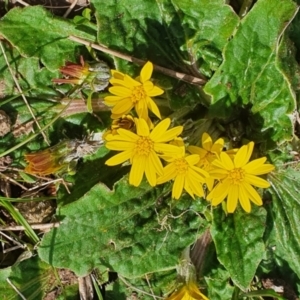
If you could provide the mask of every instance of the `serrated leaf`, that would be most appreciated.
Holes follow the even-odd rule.
[[[257,2],[251,10],[241,22],[234,35],[231,41],[229,41],[224,51],[224,61],[212,78],[205,87],[205,91],[212,96],[212,103],[220,109],[216,112],[219,117],[226,117],[223,113],[228,113],[228,107],[232,108],[233,105],[251,105],[252,118],[252,122],[255,122],[254,128],[257,132],[268,130],[269,137],[274,141],[283,142],[291,139],[293,130],[291,115],[295,108],[295,96],[291,88],[291,84],[279,66],[278,59],[278,50],[281,37],[285,30],[287,25],[293,18],[297,10],[297,6],[292,0],[284,0],[280,2],[280,10],[277,3],[272,0],[262,0]]]
[[[165,269],[174,268],[183,249],[194,241],[199,228],[205,230],[205,225],[194,211],[188,210],[184,212],[170,209],[166,203],[155,206],[156,201],[161,197],[160,189],[153,189],[146,184],[137,188],[128,185],[127,178],[118,183],[113,191],[109,190],[105,185],[101,184],[96,185],[79,200],[62,208],[60,214],[65,217],[60,227],[45,235],[38,250],[40,257],[54,266],[66,267],[72,270],[80,276],[87,274],[92,268],[104,266],[114,270],[126,277],[139,277],[146,273],[161,271]],[[175,218],[171,216],[181,214],[183,216]]]
[[[77,54],[79,45],[67,39],[70,35],[74,35],[94,41],[96,34],[92,25],[88,26],[86,23],[83,27],[77,26],[69,20],[55,17],[40,6],[30,6],[23,8],[16,8],[9,11],[0,21],[0,34],[6,38],[22,55],[29,57],[39,57],[41,61],[49,70],[54,71],[64,64],[66,60],[73,61],[77,61],[76,52]]]
[[[287,261],[291,269],[300,277],[300,232],[299,228],[300,220],[300,202],[299,198],[300,188],[300,180],[299,171],[289,168],[276,173],[272,173],[269,177],[271,183],[272,203],[272,215],[276,244],[274,250],[274,255],[280,257],[280,259]]]
[[[265,230],[266,212],[264,208],[260,207],[253,207],[252,212],[248,214],[246,213],[240,208],[232,214],[225,216],[221,208],[214,210],[214,217],[211,232],[216,248],[218,259],[221,263],[226,268],[235,284],[243,290],[246,290],[249,286],[255,274],[257,268],[264,255],[264,249],[265,247],[262,238]]]

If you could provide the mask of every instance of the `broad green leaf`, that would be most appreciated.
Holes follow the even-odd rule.
[[[223,63],[205,87],[205,91],[212,96],[212,103],[215,108],[215,114],[219,117],[228,117],[228,108],[232,108],[236,105],[243,106],[250,105],[253,130],[257,132],[263,132],[267,131],[268,137],[275,141],[280,143],[291,139],[293,128],[291,119],[291,115],[295,108],[295,96],[291,88],[291,84],[280,67],[278,54],[281,38],[288,24],[293,18],[297,10],[296,4],[290,0],[284,0],[280,2],[280,9],[278,9],[278,3],[271,0],[259,0],[241,22],[234,35],[225,48],[223,55],[224,59]]]
[[[274,247],[274,255],[287,262],[292,270],[300,277],[300,233],[299,229],[300,219],[300,202],[299,198],[300,186],[300,178],[298,169],[287,168],[286,170],[281,170],[277,173],[273,172],[269,177],[271,183],[272,203],[272,211],[273,229],[275,234],[274,243],[276,242],[276,245],[271,245]]]
[[[52,15],[40,6],[30,6],[23,8],[16,8],[9,11],[0,21],[0,34],[10,42],[23,55],[29,57],[35,57],[40,59],[43,65],[45,65],[49,70],[54,71],[64,64],[67,60],[76,62],[78,58],[80,45],[69,40],[67,36],[74,35],[93,41],[95,40],[96,32],[93,25],[88,26],[87,24],[81,27],[74,24],[68,20],[56,17]]]
[[[59,228],[53,230],[45,235],[38,250],[40,257],[54,266],[66,267],[72,270],[78,275],[85,275],[92,269],[96,267],[108,267],[126,277],[138,277],[144,274],[175,268],[182,250],[194,241],[197,236],[206,227],[205,223],[194,210],[190,209],[190,205],[183,211],[175,208],[171,210],[166,200],[159,204],[162,195],[160,188],[153,189],[147,185],[143,185],[137,188],[128,185],[127,179],[125,178],[111,190],[101,183],[96,185],[81,198],[77,201],[61,208],[60,213],[64,218]]]
[[[220,208],[214,210],[214,217],[211,232],[216,248],[218,259],[230,274],[233,281],[237,286],[243,290],[246,290],[249,286],[255,274],[257,268],[264,255],[264,250],[263,235],[265,230],[266,212],[264,208],[255,206],[249,214],[245,213],[240,207],[232,214],[226,216]]]
[[[219,266],[216,268],[212,268],[211,272],[206,275],[204,279],[207,284],[208,294],[209,299],[220,300],[231,300],[232,292],[233,294],[234,287],[229,284],[230,276],[229,272],[222,267],[223,266]]]
[[[51,290],[52,286],[56,281],[54,275],[52,267],[42,261],[36,256],[21,262],[12,267],[8,278],[12,285],[27,299],[42,300],[44,295],[45,291]],[[6,300],[19,300],[20,297],[13,288],[7,281],[1,280],[0,283],[0,291],[1,299]]]
[[[215,71],[222,61],[221,53],[239,22],[239,18],[230,6],[226,4],[224,0],[213,0],[209,1],[205,0],[173,0],[177,7],[183,12],[182,19],[183,28],[185,28],[186,36],[186,44],[184,48],[193,58],[196,63],[200,66],[200,69],[203,73],[206,66],[211,70]],[[205,75],[211,76],[211,72]]]

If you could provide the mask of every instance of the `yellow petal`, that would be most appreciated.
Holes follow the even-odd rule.
[[[186,180],[186,185],[187,183],[193,192],[195,194],[200,197],[202,197],[204,196],[204,192],[202,186],[202,184],[197,181],[195,181],[193,177],[188,173]]]
[[[165,118],[165,119],[159,122],[152,131],[150,135],[151,139],[155,141],[161,138],[165,132],[166,132],[169,127],[171,122],[170,118]]]
[[[126,160],[130,159],[132,152],[130,151],[124,151],[112,157],[105,162],[105,164],[109,166],[113,166],[124,163]]]
[[[243,185],[240,185],[239,190],[239,201],[243,209],[248,213],[252,212],[251,211],[251,206],[247,190],[245,189]]]
[[[116,136],[116,140],[121,140],[121,139],[129,141],[136,142],[140,137],[136,134],[128,130],[121,128],[120,127],[117,131],[117,132],[119,135],[119,137]]]
[[[232,170],[234,167],[234,165],[231,159],[227,153],[223,152],[220,155],[220,159],[222,163],[222,164],[225,168],[227,170]],[[213,165],[216,160],[212,162]]]
[[[236,168],[240,168],[247,164],[248,160],[249,160],[248,155],[248,147],[247,145],[243,145],[238,151],[234,157],[234,164]]]
[[[106,105],[112,106],[119,102],[122,98],[123,100],[123,97],[117,96],[106,96],[105,98],[104,96],[104,101]]]
[[[270,187],[270,183],[267,181],[261,178],[254,175],[248,174],[246,174],[244,180],[251,185],[262,188],[266,188]]]
[[[140,73],[140,81],[143,83],[147,81],[151,78],[153,70],[153,65],[149,60],[143,67]]]
[[[182,193],[184,185],[184,175],[180,174],[178,174],[175,179],[173,184],[172,193],[172,198],[179,199]]]
[[[135,105],[135,109],[139,118],[142,118],[146,120],[148,119],[148,110],[146,101],[142,100],[138,101]]]
[[[239,194],[238,193],[238,185],[230,185],[228,192],[227,203],[227,209],[228,213],[233,213],[235,210],[237,206],[238,198]]]
[[[224,144],[224,140],[221,138],[220,138],[212,145],[214,146],[212,146],[210,151],[218,154],[223,150]]]
[[[117,96],[124,97],[131,97],[132,91],[129,89],[125,87],[119,86],[114,86],[109,88],[109,92]]]
[[[265,160],[266,162],[266,157],[261,157],[263,158],[256,159],[252,161],[242,168],[247,172],[253,175],[260,175],[268,173],[274,170],[276,168],[271,164],[264,164]]]
[[[213,141],[212,143],[212,139],[208,133],[204,132],[202,136],[202,146],[205,150],[210,151],[212,147]]]
[[[199,156],[204,157],[206,155],[207,151],[199,147],[195,146],[188,146],[187,149],[190,153],[194,154],[198,154]]]
[[[177,174],[176,171],[174,164],[170,163],[163,169],[163,175],[158,178],[157,180],[157,184],[161,184],[171,180],[174,179]]]
[[[143,177],[144,172],[145,170],[146,160],[144,156],[134,156],[132,160],[132,165],[129,176],[129,183],[134,186],[139,186]]]
[[[152,164],[152,163],[149,158],[146,160],[145,169],[145,174],[148,181],[151,187],[152,185],[152,187],[156,186],[156,181],[157,177],[155,168]]]
[[[154,168],[156,173],[160,175],[163,175],[163,167],[161,161],[156,153],[153,151],[154,152],[150,152],[149,157],[149,162],[153,168]]]
[[[142,136],[149,136],[150,134],[149,127],[145,119],[139,118],[134,118],[137,129],[137,135]],[[151,139],[151,136],[150,137]]]
[[[155,143],[154,146],[154,150],[158,153],[163,155],[171,156],[175,155],[179,153],[180,155],[181,151],[181,148],[177,146],[167,144],[163,143]]]
[[[129,76],[127,75],[125,75],[124,78],[124,83],[128,88],[132,89],[137,86],[141,86],[141,83],[135,80]]]
[[[131,142],[125,141],[109,141],[105,144],[106,148],[107,148],[111,150],[122,151],[129,150],[133,150],[134,146],[135,145]]]
[[[194,165],[198,163],[200,159],[200,156],[196,154],[191,154],[193,155],[190,155],[186,157],[185,158],[185,159],[188,163],[190,165]]]
[[[156,86],[152,86],[154,87],[150,90],[147,90],[147,95],[151,97],[153,97],[158,96],[164,93],[164,90],[163,90]]]
[[[183,126],[177,126],[173,128],[169,130],[168,130],[161,135],[160,138],[155,138],[155,142],[168,142],[178,137],[178,135],[180,135],[183,130]]]
[[[126,98],[121,100],[112,108],[112,113],[115,114],[125,114],[129,113],[132,108],[133,108],[133,104],[130,99]]]
[[[149,109],[160,119],[161,119],[161,115],[159,109],[154,101],[149,97],[147,97],[147,104]]]
[[[254,188],[249,184],[245,182],[244,181],[242,185],[245,190],[246,190],[251,201],[255,203],[256,205],[261,206],[262,204],[262,200],[260,196]]]

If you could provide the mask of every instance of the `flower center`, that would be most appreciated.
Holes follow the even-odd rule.
[[[228,178],[230,179],[231,183],[231,184],[235,184],[237,185],[241,183],[244,179],[245,175],[245,171],[243,169],[239,168],[236,168],[234,169],[230,171],[229,170]]]
[[[131,98],[131,99],[133,103],[134,104],[135,104],[139,101],[146,98],[146,93],[142,85],[138,86],[135,86],[132,91]]]
[[[189,165],[188,164],[184,158],[178,158],[180,159],[176,159],[174,162],[175,167],[178,174],[185,174],[188,170]]]
[[[143,155],[148,156],[153,149],[154,144],[152,140],[148,137],[140,137],[136,142],[136,144],[135,151],[137,155]]]

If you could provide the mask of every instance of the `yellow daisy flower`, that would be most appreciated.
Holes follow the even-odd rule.
[[[196,284],[194,281],[190,281],[185,284],[178,290],[165,299],[168,300],[209,300],[206,296],[201,293]]]
[[[157,184],[161,184],[171,180],[174,180],[172,191],[172,198],[179,199],[183,191],[183,189],[190,194],[191,197],[194,198],[194,194],[200,197],[204,197],[204,193],[202,185],[205,181],[205,178],[209,177],[208,173],[195,165],[199,162],[199,155],[185,155],[185,147],[182,141],[182,146],[178,147],[180,150],[177,154],[167,157],[162,156],[162,158],[168,162],[168,165],[164,167],[163,171],[163,175],[157,179]],[[178,145],[179,141],[174,141]]]
[[[135,186],[139,186],[143,177],[144,173],[150,185],[155,187],[157,180],[157,174],[162,175],[163,173],[163,167],[160,159],[159,154],[171,156],[175,155],[179,151],[179,147],[166,143],[177,137],[182,132],[183,128],[181,125],[168,130],[171,121],[168,117],[162,121],[150,131],[149,126],[145,119],[140,118],[140,119],[135,118],[137,134],[121,128],[117,130],[117,135],[110,134],[106,136],[106,147],[111,150],[122,151],[122,152],[112,157],[106,161],[107,165],[112,166],[124,163],[125,161],[129,160],[132,165],[129,176],[129,183]]]
[[[109,82],[114,86],[108,89],[112,96],[104,97],[104,102],[109,106],[113,106],[112,111],[112,118],[118,118],[125,114],[128,114],[134,107],[138,116],[148,121],[148,109],[152,111],[157,117],[161,119],[161,116],[158,108],[155,102],[150,98],[163,94],[163,90],[153,84],[150,79],[153,71],[153,64],[148,61],[141,70],[139,78],[136,80],[127,75],[115,70],[112,70],[112,77]]]
[[[271,185],[267,181],[257,176],[271,172],[275,167],[271,164],[265,164],[266,160],[266,156],[249,162],[251,156],[253,151],[254,142],[250,142],[249,144],[241,147],[237,152],[233,159],[225,152],[221,153],[218,159],[214,160],[212,163],[216,168],[210,172],[210,175],[220,180],[220,181],[210,193],[207,197],[207,201],[209,199],[214,207],[223,201],[227,196],[227,209],[228,213],[233,213],[236,209],[238,200],[245,211],[250,213],[251,209],[250,200],[258,206],[262,205],[262,200],[260,196],[252,186],[252,185],[260,188],[267,188]]]
[[[212,168],[213,168],[212,163],[217,157],[221,153],[224,146],[224,141],[221,137],[218,140],[213,143],[213,141],[209,134],[205,132],[202,136],[202,148],[200,147],[194,146],[190,146],[187,148],[190,153],[194,154],[198,154],[200,158],[199,163],[198,161],[197,166],[204,169],[204,170],[209,172]],[[214,185],[215,178],[210,177],[205,180],[205,182],[207,187],[209,191],[211,191]]]

